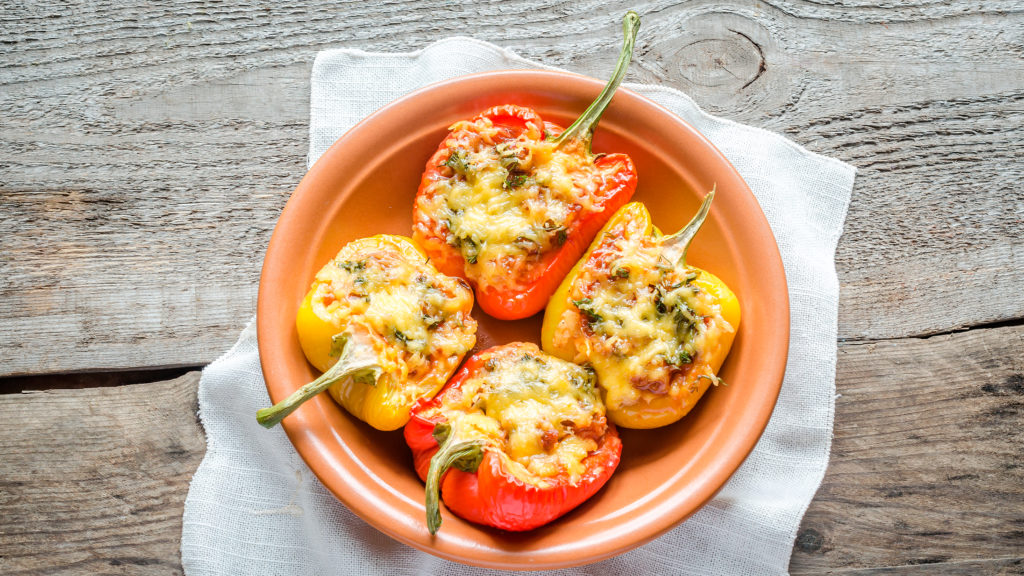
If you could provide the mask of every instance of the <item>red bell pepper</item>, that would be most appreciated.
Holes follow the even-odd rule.
[[[599,96],[567,130],[544,120],[534,109],[513,105],[491,107],[472,120],[456,123],[428,162],[415,199],[413,236],[442,273],[467,279],[476,289],[477,301],[486,313],[503,320],[524,318],[538,313],[607,220],[632,197],[637,185],[637,171],[628,154],[592,154],[591,145],[594,130],[627,70],[640,18],[631,11],[623,18],[624,44],[613,76]]]
[[[412,451],[417,473],[426,484],[427,527],[433,535],[441,524],[439,498],[455,514],[469,521],[511,531],[530,530],[556,519],[585,501],[604,485],[619,463],[622,445],[614,425],[608,422],[590,370],[542,353],[534,343],[513,343],[487,349],[472,356],[434,399],[421,399],[413,408],[403,434]]]

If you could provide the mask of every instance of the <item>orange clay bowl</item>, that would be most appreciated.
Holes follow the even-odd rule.
[[[636,163],[640,183],[634,199],[646,203],[660,229],[675,232],[693,216],[703,195],[716,184],[718,192],[709,217],[690,249],[689,262],[716,274],[738,294],[743,311],[738,336],[720,375],[729,385],[712,388],[690,414],[672,426],[651,430],[620,430],[624,445],[620,467],[604,488],[582,506],[548,525],[526,533],[509,533],[464,522],[442,508],[443,526],[434,538],[425,526],[424,491],[400,431],[381,433],[349,415],[324,393],[310,401],[282,422],[293,445],[323,484],[364,521],[403,543],[447,559],[490,568],[545,569],[585,564],[617,555],[653,539],[686,519],[712,498],[752,450],[768,422],[781,387],[788,348],[789,314],[786,280],[778,248],[759,205],[735,169],[700,133],[664,108],[628,90],[620,89],[596,130],[594,152],[627,152]],[[413,200],[426,162],[454,122],[472,117],[492,105],[510,103],[532,107],[545,118],[567,127],[601,90],[604,82],[572,74],[541,71],[507,71],[462,77],[429,86],[376,112],[341,137],[303,178],[283,210],[267,249],[258,296],[258,339],[263,371],[271,399],[276,403],[317,375],[301,351],[293,319],[316,271],[350,240],[380,233],[410,235]],[[477,309],[478,349],[512,341],[540,341],[541,315],[515,322],[497,321]]]

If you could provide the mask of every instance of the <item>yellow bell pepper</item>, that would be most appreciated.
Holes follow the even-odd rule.
[[[653,224],[645,205],[635,202],[625,205],[610,219],[557,290],[546,308],[542,330],[543,351],[567,360],[591,365],[596,372],[610,420],[620,426],[631,428],[655,428],[675,422],[688,413],[712,383],[720,383],[717,373],[730,349],[741,318],[738,297],[714,274],[685,264],[686,249],[704,221],[715,193],[711,190],[693,220],[677,234],[663,235]]]
[[[474,303],[472,291],[463,280],[439,274],[422,251],[406,237],[390,235],[380,235],[351,241],[317,275],[296,316],[296,326],[300,343],[308,361],[324,375],[299,389],[279,404],[259,411],[256,418],[263,426],[272,427],[308,399],[325,390],[352,415],[381,430],[396,430],[407,423],[411,406],[419,399],[433,397],[457,368],[465,354],[475,345],[476,324],[470,313]]]

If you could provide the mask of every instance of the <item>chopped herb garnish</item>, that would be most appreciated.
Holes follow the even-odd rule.
[[[570,377],[570,381],[574,388],[582,392],[587,395],[592,395],[594,390],[594,381],[596,377],[593,372],[588,371],[585,376],[574,374]]]
[[[499,164],[506,170],[507,174],[502,186],[506,190],[520,186],[526,182],[527,178],[527,172],[519,169],[520,161],[517,150],[510,143],[506,142],[494,147],[499,155]]]
[[[523,363],[531,362],[543,365],[544,364],[543,360],[539,357],[528,354],[524,354],[520,359],[520,362]]]
[[[505,141],[495,146],[494,148],[503,162],[509,159],[518,160],[517,155],[517,151],[515,148],[515,143],[511,141]]]
[[[394,329],[393,336],[394,334],[395,339],[400,341],[404,344],[408,343],[409,339],[404,333],[397,329]]]
[[[667,364],[679,367],[692,362],[692,356],[686,349],[680,348],[673,354],[666,358],[666,362]]]
[[[450,219],[445,219],[441,221],[444,223],[447,233],[445,237],[446,244],[453,247],[459,247],[460,243],[460,239],[453,232],[453,225]]]
[[[454,149],[450,154],[447,160],[443,164],[451,169],[458,174],[465,176],[471,171],[468,162],[468,156],[467,151],[460,149]]]
[[[432,316],[428,314],[423,314],[422,317],[423,322],[427,325],[428,330],[432,330],[438,327],[444,320],[440,317],[436,316]]]
[[[688,325],[689,321],[682,311],[682,309],[677,307],[674,311],[673,319],[676,324],[684,324]]]
[[[464,213],[464,209],[452,207],[452,206],[449,202],[446,206],[447,212],[454,216],[458,216]],[[450,220],[446,219],[444,221],[450,231],[451,225]]]
[[[503,189],[509,189],[516,188],[524,184],[527,179],[527,174],[513,169],[508,171],[508,173],[502,185]]]
[[[495,147],[495,149],[499,154],[499,161],[503,168],[510,171],[513,171],[517,169],[519,165],[519,158],[515,149],[510,148],[509,143],[506,142]]]
[[[531,255],[539,253],[541,250],[540,244],[534,239],[523,236],[518,236],[514,242],[516,246],[524,252]]]
[[[337,267],[348,272],[352,273],[366,269],[366,260],[361,260],[359,261],[336,261]]]
[[[553,237],[552,240],[555,245],[560,246],[564,245],[567,240],[567,230],[564,226],[555,222],[551,219],[547,219],[541,226],[542,230],[549,233],[553,233]]]
[[[678,324],[683,324],[687,326],[691,326],[697,323],[697,317],[694,311],[684,304],[674,307],[674,321]]]
[[[697,334],[697,328],[696,324],[685,321],[681,322],[678,322],[676,326],[676,340],[680,343],[688,343],[693,341]]]
[[[575,307],[581,311],[590,323],[602,322],[603,318],[595,309],[591,298],[584,298],[584,299],[572,301]]]
[[[658,286],[654,299],[655,307],[659,315],[662,315],[666,313],[668,309],[666,305],[663,300],[664,294],[659,286]]]
[[[479,247],[471,237],[459,238],[459,243],[462,249],[463,256],[469,264],[476,264],[479,253]]]

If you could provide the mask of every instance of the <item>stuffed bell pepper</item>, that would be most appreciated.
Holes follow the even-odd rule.
[[[486,313],[503,320],[526,318],[542,310],[559,283],[611,215],[631,198],[637,185],[637,173],[631,158],[624,154],[593,154],[590,149],[594,130],[626,72],[639,24],[638,16],[630,11],[623,20],[624,40],[622,51],[611,80],[590,107],[567,130],[545,120],[533,109],[513,105],[494,106],[473,119],[456,123],[427,164],[414,204],[414,238],[443,273],[468,279],[476,290],[477,301]]]
[[[405,429],[405,438],[413,453],[416,471],[426,484],[427,527],[433,535],[441,525],[440,498],[451,512],[469,521],[511,531],[530,530],[552,521],[585,501],[602,487],[620,462],[621,442],[613,425],[608,422],[591,370],[542,353],[534,343],[512,343],[477,352],[433,400],[419,400]]]
[[[325,390],[352,415],[381,430],[396,430],[408,422],[410,407],[419,399],[432,397],[452,375],[466,353],[475,345],[476,322],[471,316],[473,293],[463,280],[442,275],[429,262],[425,254],[405,236],[379,235],[349,242],[317,274],[297,313],[296,324],[300,343],[309,362],[324,374],[275,406],[258,411],[257,420],[268,428],[278,423],[303,402]]]
[[[677,234],[664,236],[653,226],[649,212],[641,203],[629,203],[615,214],[558,289],[546,309],[542,331],[543,350],[561,358],[590,365],[596,371],[610,421],[627,428],[655,428],[675,422],[689,412],[711,384],[719,384],[717,372],[730,349],[741,317],[738,298],[722,281],[709,272],[687,265],[684,258],[690,243],[705,220],[714,194],[711,190],[693,220]]]

